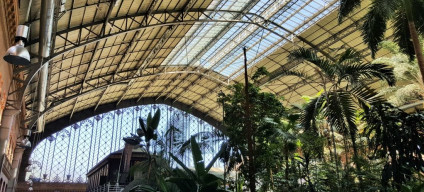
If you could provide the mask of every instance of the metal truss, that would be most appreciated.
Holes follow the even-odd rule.
[[[51,57],[46,59],[46,63],[57,59],[64,54],[74,50],[78,48],[97,43],[111,37],[138,31],[145,29],[159,27],[167,27],[171,33],[174,26],[207,22],[208,23],[242,23],[253,24],[268,31],[277,35],[282,38],[289,40],[285,35],[277,33],[275,29],[279,29],[295,36],[302,41],[310,46],[319,50],[317,46],[297,35],[293,32],[271,21],[265,19],[261,16],[255,13],[245,13],[237,11],[221,10],[179,10],[175,11],[161,11],[140,13],[123,17],[117,17],[78,26],[61,31],[56,32],[57,36],[65,34],[73,31],[81,33],[82,30],[87,30],[95,37],[85,38],[79,37],[77,42],[72,43],[71,47],[65,47],[60,50],[55,50]],[[18,99],[15,104],[19,105],[22,101],[25,91],[37,72],[45,63],[38,63],[28,67],[17,70],[16,73],[23,72],[27,74],[25,79],[14,79],[21,83],[21,87],[10,94],[17,94]],[[144,59],[133,72],[132,75],[128,75],[123,77],[114,76],[110,84],[128,82],[128,87],[119,100],[122,100],[136,79],[144,75],[143,69],[147,67],[151,59]],[[122,28],[116,26],[118,30],[109,32],[108,34],[104,33],[102,29],[99,34],[89,29],[99,25],[105,26],[105,21],[110,24],[116,20],[121,20],[125,23],[132,22],[139,24],[138,28],[126,25]],[[215,13],[241,15],[238,19],[214,19],[209,16],[211,12]],[[153,58],[169,36],[165,34],[154,49],[150,53],[148,58]],[[149,23],[148,19],[144,19],[141,23],[136,19],[141,17],[146,18],[150,18],[150,20],[155,21],[153,24]],[[37,43],[37,40],[32,40],[29,45]],[[331,58],[326,52],[320,50],[323,55],[327,55]],[[81,84],[84,84],[86,77],[84,79]],[[80,87],[82,91],[83,86]]]
[[[53,101],[51,105],[43,112],[40,114],[45,114],[49,112],[55,108],[55,107],[61,103],[63,103],[74,99],[78,99],[78,97],[81,97],[100,90],[104,90],[103,95],[110,86],[121,85],[127,85],[127,80],[135,80],[139,78],[154,76],[162,76],[168,74],[195,74],[199,76],[204,76],[207,78],[209,78],[215,82],[219,85],[223,85],[224,86],[228,85],[228,82],[225,82],[212,77],[207,75],[207,73],[203,73],[199,71],[164,71],[166,72],[152,73],[152,74],[136,76],[136,77],[124,80],[108,83],[97,87],[77,94]],[[38,114],[33,115],[35,116],[29,117],[25,120],[28,124],[31,128],[34,124],[35,126],[36,121],[38,118]],[[58,91],[59,92],[68,88],[70,87],[66,87]],[[56,92],[53,92],[49,94],[53,95],[57,93]],[[100,99],[96,105],[97,107],[100,103]],[[195,84],[203,87],[203,85],[199,84]],[[118,101],[116,105],[120,104],[119,103]],[[150,86],[145,86],[148,87]]]

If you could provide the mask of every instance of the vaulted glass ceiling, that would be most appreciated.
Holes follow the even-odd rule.
[[[121,108],[125,105],[133,105],[162,103],[192,111],[197,117],[210,119],[218,123],[222,118],[222,111],[216,97],[220,91],[227,92],[227,86],[237,82],[243,82],[242,74],[243,58],[242,48],[246,47],[250,75],[257,67],[266,67],[272,76],[260,79],[259,84],[264,91],[275,93],[285,98],[284,104],[299,103],[303,95],[314,95],[321,89],[318,83],[306,84],[296,77],[281,76],[281,72],[288,68],[294,68],[313,75],[315,71],[306,63],[291,62],[287,58],[289,51],[301,47],[318,49],[323,54],[331,55],[344,48],[352,47],[363,53],[365,60],[371,60],[367,46],[363,43],[358,27],[367,9],[369,1],[364,1],[362,6],[341,24],[337,19],[338,0],[180,0],[176,1],[172,0],[67,0],[64,6],[64,11],[57,11],[55,15],[56,28],[53,33],[52,56],[46,59],[50,62],[47,108],[43,113],[47,124],[63,119],[72,120],[75,114],[84,114],[108,107]],[[30,7],[26,2],[20,5],[20,23],[30,24],[30,39],[27,47],[33,55],[32,64],[37,66],[38,43],[40,28],[40,8],[41,0],[33,0]],[[37,75],[23,87],[26,110],[26,124],[33,126],[40,114],[37,110]],[[31,76],[31,67],[18,70],[23,72],[23,77]]]
[[[193,26],[162,64],[163,65],[177,65],[200,66],[213,70],[234,80],[241,71],[243,64],[243,59],[241,51],[242,47],[247,47],[249,51],[247,56],[251,59],[250,65],[254,65],[259,61],[273,52],[293,37],[290,37],[292,34],[277,28],[273,28],[274,32],[286,37],[285,39],[254,24],[244,23],[199,23]],[[207,15],[213,19],[226,19],[231,20],[247,16],[243,16],[243,12],[254,13],[261,16],[265,19],[282,26],[296,34],[300,34],[311,25],[329,13],[337,7],[337,0],[295,0],[291,1],[283,0],[272,1],[264,0],[243,0],[239,1],[215,1],[207,8],[210,10],[229,10],[235,12],[229,13],[222,13],[215,11],[206,11]]]

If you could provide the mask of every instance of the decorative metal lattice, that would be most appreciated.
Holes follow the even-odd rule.
[[[158,104],[125,108],[98,115],[72,125],[48,137],[39,143],[33,151],[30,158],[31,162],[37,162],[32,167],[27,174],[27,178],[43,182],[71,182],[80,183],[87,182],[86,173],[94,166],[101,161],[108,155],[123,148],[124,144],[122,138],[136,132],[139,127],[138,117],[146,118],[150,112],[160,109],[162,113],[158,131],[158,140],[151,145],[158,151],[162,151],[165,155],[170,152],[177,156],[181,157],[187,165],[192,166],[191,154],[190,150],[180,151],[182,144],[189,139],[192,135],[196,135],[197,139],[201,144],[203,151],[203,155],[206,162],[210,161],[219,148],[223,140],[222,134],[214,127],[200,119],[188,113],[166,105]],[[221,162],[216,162],[215,167],[222,167]]]

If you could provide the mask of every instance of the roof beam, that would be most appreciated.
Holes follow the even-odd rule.
[[[277,33],[269,26],[264,26],[260,23],[267,22],[262,17],[256,14],[252,13],[245,13],[245,15],[249,15],[252,17],[258,18],[259,20],[254,19],[240,20],[224,20],[207,18],[209,16],[202,12],[195,12],[189,11],[190,18],[185,18],[175,17],[179,20],[169,21],[163,21],[159,23],[151,25],[143,25],[138,27],[127,29],[123,31],[118,31],[112,34],[104,35],[94,39],[89,39],[85,40],[81,39],[76,44],[79,46],[73,46],[57,52],[48,59],[47,62],[51,61],[55,58],[61,55],[74,50],[80,47],[86,46],[93,43],[112,37],[131,32],[133,32],[148,28],[168,26],[180,24],[192,24],[196,22],[221,22],[248,23],[257,25],[270,31],[277,35],[282,36]],[[23,87],[19,88],[18,91],[19,92],[18,97],[19,101],[17,103],[22,102],[24,92],[30,82],[38,71],[44,64],[36,64],[19,71],[21,72],[27,70],[29,71]],[[237,11],[228,11],[218,10],[218,12],[229,13],[240,13]],[[166,12],[164,16],[168,15],[177,14],[177,12]],[[203,14],[206,18],[204,19],[198,19]],[[193,18],[193,15],[196,15],[196,18]],[[129,19],[128,16],[124,18]],[[216,9],[211,11],[217,11]],[[243,19],[247,19],[244,16]],[[281,26],[275,26],[281,28]]]
[[[144,69],[152,62],[154,58],[163,47],[177,27],[173,26],[169,26],[159,41],[153,49],[149,54],[147,58],[143,61],[134,75],[136,75],[142,71]],[[179,18],[179,17],[183,18],[188,15],[188,12],[193,5],[193,0],[189,0],[184,6],[181,12],[176,15],[174,19]],[[129,85],[126,90],[117,103],[117,105],[118,105],[120,101],[124,98],[127,92],[131,89],[132,85],[133,84]],[[151,81],[153,85],[153,83],[157,77]],[[143,95],[138,98],[138,102],[142,97]]]
[[[232,28],[235,24],[236,23],[228,23],[227,26],[219,31],[212,41],[209,42],[199,53],[198,55],[188,62],[187,66],[192,66],[212,47]],[[242,8],[242,10],[249,10],[260,0],[255,0],[251,1]],[[243,13],[241,12],[237,12],[239,13],[235,13],[235,17],[233,18],[240,19],[243,17]],[[174,89],[169,92],[173,93],[176,89],[175,87]],[[168,99],[171,94],[169,94],[169,95],[164,98],[167,99]],[[186,79],[190,77],[188,74],[184,79]],[[162,94],[158,96],[157,99],[161,97],[164,94]],[[165,87],[169,87],[169,84],[165,86]],[[176,99],[177,100],[179,96],[179,94]],[[172,61],[174,58],[170,60]],[[141,97],[138,99],[141,99],[142,95]],[[153,83],[155,82],[153,81],[152,81]]]
[[[123,55],[118,63],[118,65],[114,75],[112,79],[114,81],[117,74],[119,70],[122,65],[122,64],[123,59],[128,55],[126,54],[130,53],[129,51],[134,44],[140,37],[140,31],[136,31],[133,37],[128,45],[126,50],[125,51],[124,55]],[[158,0],[153,0],[150,4],[146,15],[143,19],[147,26],[149,15],[152,15],[153,9],[157,4],[158,2]],[[134,20],[130,21],[133,22]],[[142,59],[141,57],[140,61]],[[131,24],[130,25],[131,27]],[[160,42],[160,39],[159,40]]]
[[[211,74],[207,71],[209,70],[179,70],[180,68],[175,66],[174,70],[172,67],[159,67],[162,68],[171,68],[171,70],[167,69],[161,70],[155,70],[155,68],[147,68],[152,72],[147,72],[147,69],[145,74],[131,78],[124,78],[113,82],[104,80],[104,83],[128,83],[128,81],[132,79],[139,78],[154,76],[161,76],[171,74],[194,74],[204,76],[208,79],[216,83],[224,85],[228,85],[228,83],[221,80],[220,80],[219,76],[215,77],[207,74]],[[94,77],[96,78],[87,79],[87,82],[102,79],[104,79],[113,75],[113,73],[108,73],[110,74],[105,74],[98,76]],[[71,87],[74,87],[79,85],[77,84],[73,84],[71,85],[65,86],[58,89],[53,92],[50,93],[53,94],[53,95],[57,93],[65,90]],[[133,70],[127,70],[125,71],[120,71],[123,73],[131,72]],[[72,92],[77,92],[74,90],[72,90]],[[32,94],[32,91],[31,93],[28,94]],[[18,80],[21,81],[23,80]]]
[[[102,93],[100,98],[96,105],[95,109],[102,103],[100,102],[106,93],[107,89],[112,86],[118,85],[120,84],[110,84],[108,85],[104,85],[92,90],[84,91],[83,93],[70,96],[66,98],[55,101],[52,102],[52,105],[47,108],[42,114],[44,115],[49,112],[55,109],[62,104],[74,99],[78,99],[81,96],[83,96],[91,94],[96,92],[97,91],[104,90]],[[27,122],[28,122],[29,127],[32,127],[38,118],[38,115],[34,115],[24,120]],[[147,88],[150,85],[146,85]],[[72,110],[75,110],[75,112],[77,111],[73,108]],[[198,94],[194,92],[193,92],[191,93]],[[197,84],[200,86],[203,86],[199,84]],[[206,106],[202,105],[204,106],[202,107],[208,107]],[[186,97],[184,98],[189,99],[191,98],[186,98]]]
[[[83,93],[82,92],[84,88],[84,85],[87,79],[88,73],[88,71],[92,66],[93,61],[97,50],[99,45],[100,41],[97,41],[94,48],[92,52],[92,55],[89,62],[88,63],[87,73],[84,74],[84,77],[80,84],[81,88],[80,87],[79,93]],[[104,20],[103,23],[100,33],[101,37],[105,35],[106,25],[108,24],[111,13],[114,7],[114,5],[113,5],[116,0],[111,0],[109,4],[108,10]],[[70,115],[70,118],[72,118],[74,111],[78,102],[78,97],[77,97],[73,106],[73,108]]]

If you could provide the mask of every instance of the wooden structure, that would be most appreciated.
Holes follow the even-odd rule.
[[[129,164],[127,165],[132,166],[136,163],[147,159],[147,155],[143,148],[133,148],[132,153],[133,154],[129,156],[122,153],[126,150],[125,149],[114,152],[109,155],[92,168],[87,174],[88,180],[88,184],[87,191],[93,191],[100,187],[109,184],[115,185],[119,180],[119,184],[124,185],[128,183],[132,178],[127,176],[130,174],[128,172],[129,168],[123,166],[126,159],[125,157],[130,157]],[[119,178],[117,177],[119,172]]]

